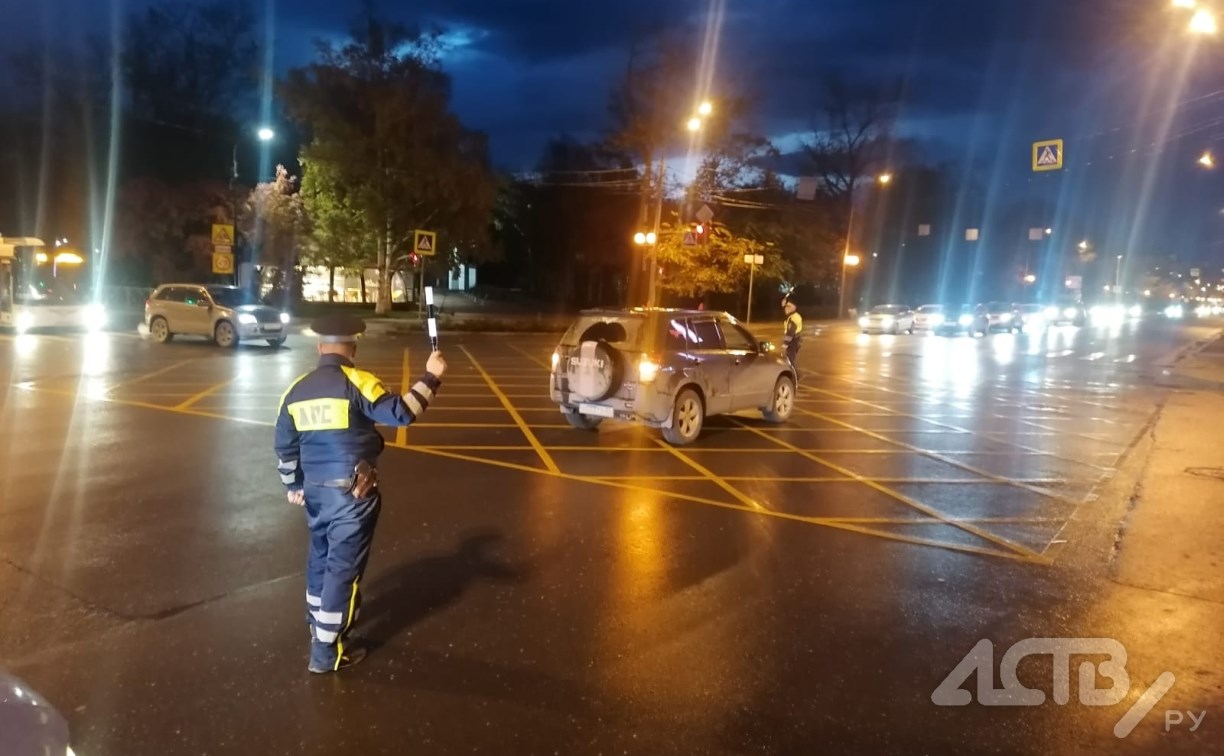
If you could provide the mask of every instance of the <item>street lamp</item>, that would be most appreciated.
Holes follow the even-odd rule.
[[[1217,34],[1218,30],[1218,25],[1214,15],[1211,11],[1205,8],[1199,8],[1194,13],[1189,24],[1189,31],[1193,34],[1203,36],[1213,36]]]
[[[258,139],[263,142],[271,142],[275,137],[275,131],[269,127],[265,126],[258,129],[257,134]]]
[[[887,185],[891,182],[893,177],[891,173],[887,172],[880,174],[877,178],[878,183],[882,185]]]
[[[841,280],[839,290],[839,296],[838,317],[841,318],[845,311],[845,302],[847,275],[848,268],[857,267],[861,261],[858,255],[847,252],[843,256],[843,263],[841,267]]]
[[[1211,169],[1215,167],[1215,162],[1213,154],[1209,151],[1205,151],[1197,160],[1198,164],[1204,168]]]
[[[1083,251],[1087,250],[1089,246],[1089,242],[1086,240],[1082,240],[1077,246],[1079,250]]]
[[[661,219],[666,169],[666,157],[665,152],[660,155],[656,205],[654,219],[654,230],[645,234],[645,243],[652,247],[650,254],[650,266],[648,280],[647,307],[655,307],[658,269],[657,256],[653,248],[661,228]],[[704,123],[703,119],[713,113],[713,105],[708,101],[704,101],[697,107],[697,115],[692,116],[686,123],[687,130],[692,134],[700,131]]]
[[[1035,274],[1029,274],[1025,275],[1023,279],[1026,284],[1031,284],[1035,283],[1036,279]]]

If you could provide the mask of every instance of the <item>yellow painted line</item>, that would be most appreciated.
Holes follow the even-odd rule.
[[[910,545],[924,546],[957,552],[1041,564],[1053,564],[1053,559],[1046,557],[1034,558],[1019,554],[874,530],[854,523],[840,522],[834,519],[806,517],[777,511],[749,508],[742,505],[673,492],[564,473],[495,460],[490,460],[420,447],[399,447],[389,443],[395,448],[535,474],[547,475],[573,481],[621,489],[784,520],[809,524],[865,535]],[[251,420],[190,409],[181,410],[164,406],[111,398],[98,398],[103,402],[268,427],[274,426],[274,422],[263,420]],[[62,391],[34,388],[38,392],[76,398],[77,392]]]
[[[483,369],[470,352],[466,346],[460,345],[461,349],[488,384],[490,388],[498,397],[507,411],[518,425],[521,431],[536,451],[547,468],[554,473],[561,472],[553,459],[540,443],[531,429],[506,396],[489,375]]]
[[[772,437],[755,428],[751,428],[758,434],[790,449],[809,459],[854,479],[906,505],[931,517],[944,520],[948,524],[966,531],[985,540],[1012,551],[1025,560],[1040,560],[1040,555],[1028,548],[969,524],[956,523],[943,513],[911,498],[900,492],[883,485],[850,470],[793,445],[779,438]]]
[[[550,372],[552,368],[550,364],[536,357],[514,344],[510,344],[511,348],[518,352],[530,360],[540,365]]]
[[[685,464],[701,474],[745,505],[751,508],[763,510],[768,509],[740,491],[699,463],[689,457],[682,452],[661,439],[654,440],[663,448]]]
[[[881,434],[830,418],[823,418],[846,426],[864,434],[909,450],[913,452],[975,474],[987,479],[1038,494],[1044,497],[1070,504],[1078,504],[1078,502],[1051,491],[1010,478],[992,473],[977,467],[942,455],[936,452],[925,450],[902,441],[891,439]],[[821,417],[818,413],[796,408],[805,414]]]
[[[410,391],[411,385],[411,380],[409,362],[409,350],[406,346],[403,350],[401,372],[401,395],[406,394]],[[401,446],[407,446],[407,426],[401,426],[396,429],[396,443]]]
[[[195,358],[180,361],[152,372],[146,373],[134,378],[114,384],[105,389],[107,393],[112,392],[120,388],[125,388],[165,374],[194,362]]]
[[[173,408],[175,411],[182,411],[188,409],[194,404],[218,391],[228,385],[237,380],[237,376],[213,385],[205,390],[199,392]]]
[[[448,453],[419,447],[409,447],[407,451],[414,451],[530,473],[547,475],[577,482],[611,487],[691,502],[724,509],[836,529],[912,545],[924,546],[984,556],[996,557],[1030,563],[1047,564],[1049,560],[1008,552],[875,530],[853,523],[841,522],[836,519],[809,517],[773,510],[750,508],[742,505],[662,490],[629,485],[613,481],[605,481],[595,478],[548,471],[533,467]]]

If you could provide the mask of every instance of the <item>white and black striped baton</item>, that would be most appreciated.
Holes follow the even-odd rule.
[[[427,328],[432,351],[438,351],[438,334],[436,314],[433,295],[433,286],[425,286],[425,300],[427,308]]]

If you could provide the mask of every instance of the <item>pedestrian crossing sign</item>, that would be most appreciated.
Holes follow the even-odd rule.
[[[414,233],[414,241],[413,248],[416,254],[424,256],[434,256],[436,253],[436,232],[417,230]]]
[[[1035,142],[1032,147],[1032,170],[1036,172],[1059,170],[1063,168],[1064,160],[1063,140],[1062,139]]]

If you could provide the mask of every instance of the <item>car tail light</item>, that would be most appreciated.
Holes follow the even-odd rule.
[[[640,361],[638,367],[638,372],[639,382],[644,383],[649,383],[654,381],[661,367],[659,363],[655,360],[644,356]]]

